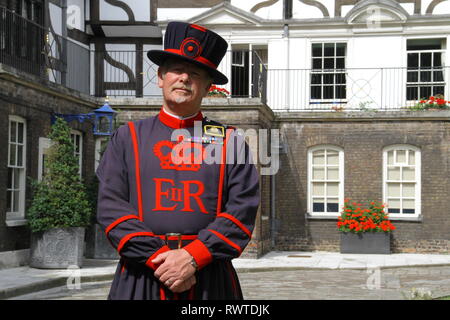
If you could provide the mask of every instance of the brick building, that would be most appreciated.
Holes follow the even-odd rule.
[[[169,20],[182,20],[203,25],[221,34],[229,43],[229,50],[219,68],[231,81],[224,87],[232,93],[230,98],[204,99],[205,114],[215,120],[259,133],[261,129],[279,129],[281,142],[272,149],[280,158],[279,170],[274,175],[261,175],[262,200],[252,241],[244,254],[255,257],[272,250],[339,250],[339,236],[335,221],[346,197],[356,201],[377,200],[388,204],[391,218],[397,229],[392,233],[391,244],[394,252],[431,252],[448,253],[450,242],[449,195],[450,173],[450,110],[413,111],[406,108],[431,95],[449,97],[450,57],[447,53],[450,27],[450,9],[446,1],[428,0],[295,1],[291,0],[265,1],[173,1],[41,0],[0,0],[0,111],[1,148],[10,151],[0,154],[0,257],[11,264],[26,263],[29,234],[26,227],[26,211],[30,198],[30,189],[26,177],[39,178],[51,113],[87,113],[103,104],[105,96],[110,96],[110,106],[119,111],[119,123],[154,115],[159,109],[162,101],[155,80],[156,68],[144,55],[147,50],[161,47],[165,27]],[[101,142],[93,136],[91,124],[72,122],[74,142],[80,146],[81,175],[86,179],[93,175],[98,147]],[[257,159],[261,145],[251,139],[251,147]]]

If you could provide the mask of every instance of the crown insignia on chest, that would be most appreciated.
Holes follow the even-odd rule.
[[[204,149],[202,145],[198,143],[181,141],[181,143],[164,140],[155,144],[153,150],[154,154],[160,161],[160,165],[162,169],[170,170],[191,171],[197,171],[200,169],[203,158]]]

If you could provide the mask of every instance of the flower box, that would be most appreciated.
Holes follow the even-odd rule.
[[[350,232],[346,233],[341,233],[340,253],[367,254],[390,254],[390,232],[376,232],[354,233]]]

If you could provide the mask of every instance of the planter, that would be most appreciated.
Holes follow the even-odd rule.
[[[390,232],[376,232],[354,233],[346,233],[342,232],[341,235],[340,252],[343,253],[370,254],[390,254]]]
[[[94,224],[87,230],[86,235],[86,252],[85,254],[86,258],[99,259],[118,259],[120,258],[116,250],[112,246],[106,237],[105,233],[101,228],[99,224]]]
[[[30,267],[48,269],[62,269],[67,268],[70,266],[82,267],[84,239],[85,228],[74,227],[72,228],[61,228],[51,229],[44,232],[32,233],[31,237],[30,260]]]

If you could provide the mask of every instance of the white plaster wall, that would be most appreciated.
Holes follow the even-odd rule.
[[[400,7],[401,6],[406,10],[408,14],[413,15],[414,13],[414,4],[412,3],[400,3]]]
[[[448,0],[443,2],[442,2],[437,5],[434,10],[434,14],[450,14],[450,1]]]
[[[293,0],[293,4],[292,13],[294,19],[301,19],[320,18],[324,18],[322,11],[318,8],[314,6],[308,5],[297,0]],[[335,0],[321,0],[320,3],[324,5],[327,9],[330,17],[334,17]]]
[[[157,11],[157,20],[160,21],[167,21],[172,20],[185,21],[202,13],[208,10],[210,10],[210,8],[181,8],[183,9],[175,8],[158,8]]]
[[[143,74],[144,93],[143,91],[144,96],[151,96],[156,95],[154,96],[162,95],[161,89],[158,86],[157,78],[157,74],[158,66],[149,60],[146,53],[150,50],[163,50],[161,45],[143,45],[144,55],[143,60],[144,76]]]
[[[262,9],[257,10],[254,14],[264,19],[283,19],[283,0],[279,0],[276,3],[268,7],[260,8]],[[250,10],[256,5],[265,1],[259,0],[248,0],[244,1],[240,0],[232,0],[230,4],[250,13],[252,13]]]
[[[258,10],[253,14],[257,15],[261,18],[270,20],[275,19],[283,19],[283,0],[282,2],[281,0],[269,7],[265,7]]]
[[[268,42],[268,65],[267,88],[267,95],[268,105],[280,109],[280,108],[285,109],[289,108],[289,98],[287,81],[288,79],[287,74],[285,70],[289,67],[288,61],[289,43],[288,39],[281,39],[277,40],[273,40]]]
[[[56,34],[61,35],[62,35],[62,9],[59,7],[51,3],[49,3],[50,18],[51,24]]]
[[[367,108],[401,107],[404,106],[404,102],[406,86],[406,52],[405,42],[402,36],[367,36],[365,37],[356,37],[349,39],[347,50],[347,58],[346,62],[347,68],[347,108],[353,108],[360,109],[363,105]]]
[[[349,43],[347,47],[347,68],[378,68],[385,67],[389,68],[396,67],[404,67],[405,65],[403,60],[405,56],[404,48],[402,43],[403,41],[401,36],[368,36],[364,37],[354,37],[349,39]]]
[[[124,10],[119,7],[110,5],[103,0],[100,0],[100,20],[119,21],[128,21],[128,16]],[[129,6],[133,13],[136,21],[143,21],[150,22],[150,2],[141,0],[142,1],[130,0],[123,0]]]
[[[234,6],[243,10],[246,11],[250,12],[251,8],[252,8],[257,4],[262,2],[262,0],[244,0],[246,1],[238,0],[231,0],[230,2],[232,6]],[[282,0],[279,0],[279,2],[282,2]]]

